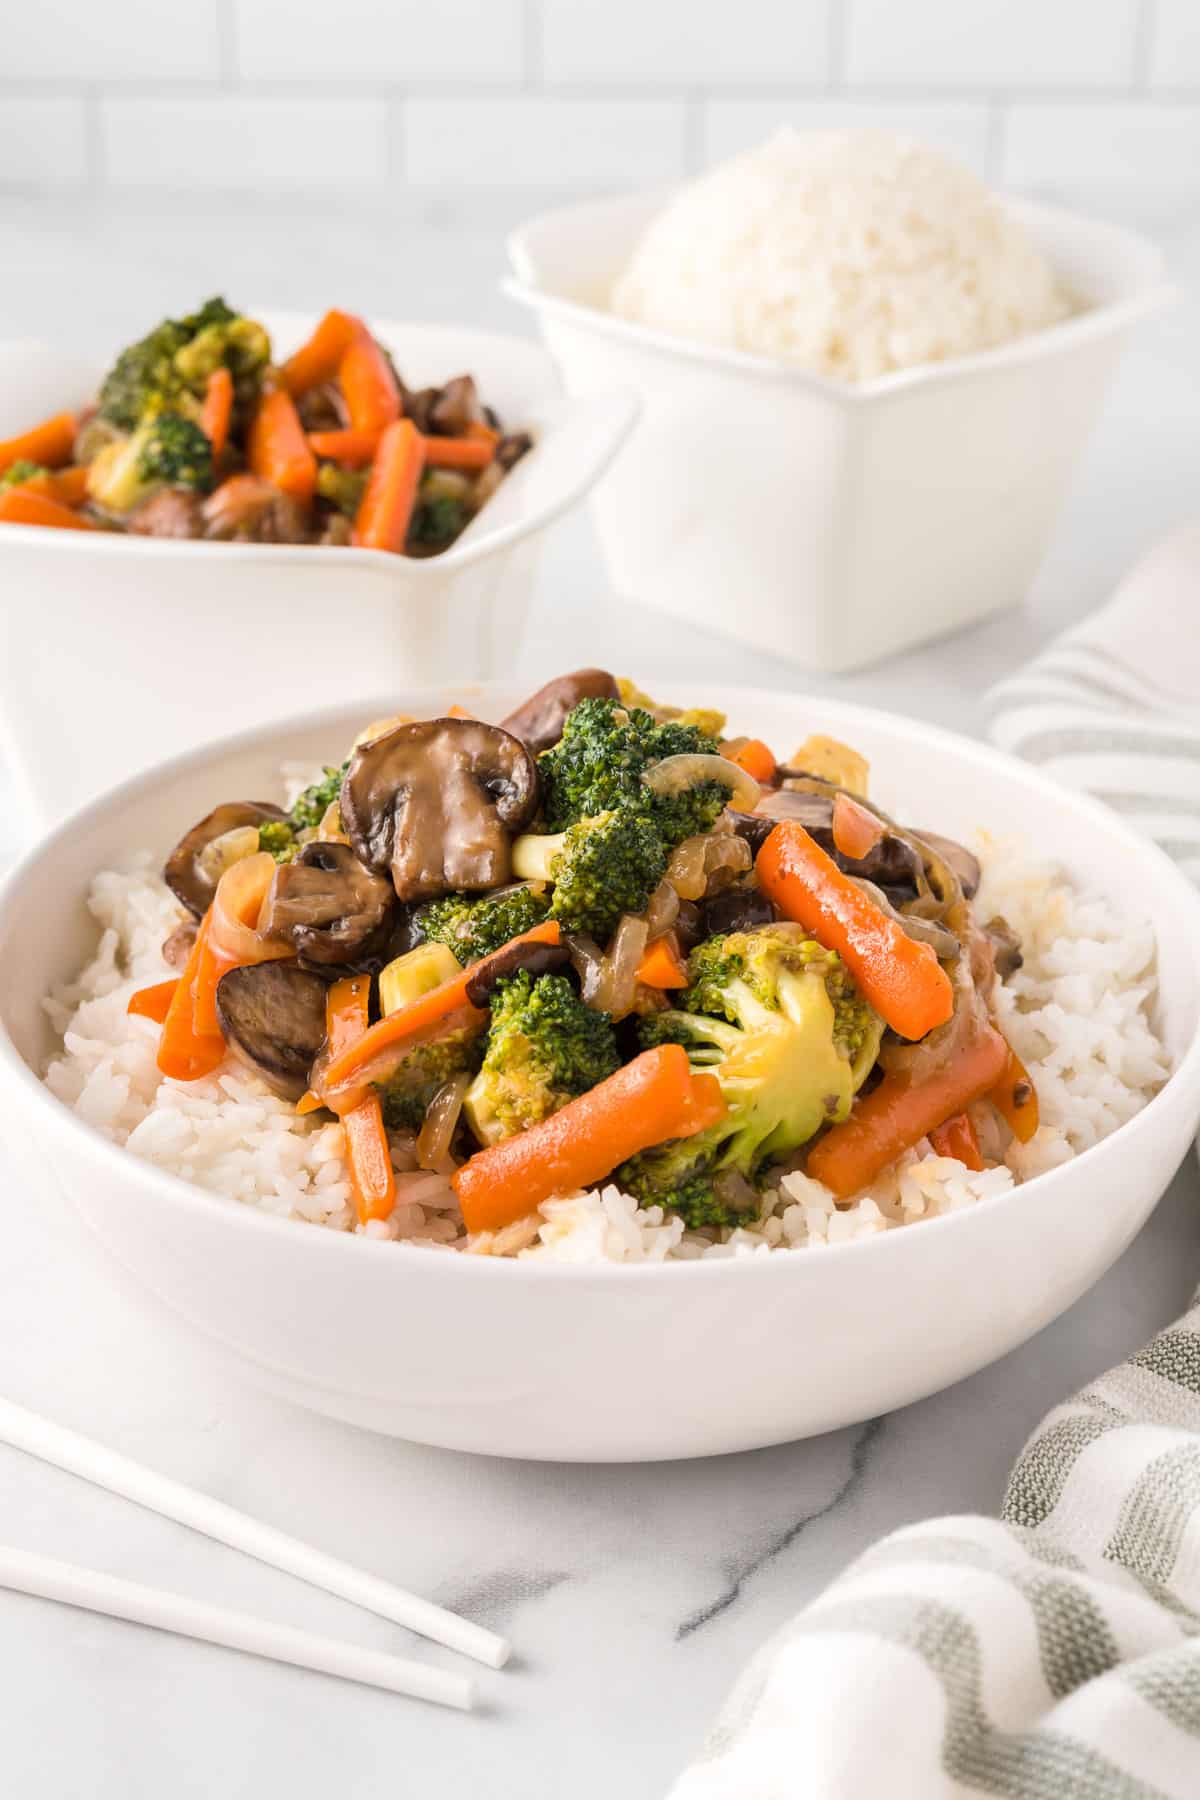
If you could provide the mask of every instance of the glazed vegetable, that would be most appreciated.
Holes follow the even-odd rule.
[[[884,838],[886,827],[879,817],[840,789],[834,796],[832,810],[832,835],[835,848],[843,856],[858,861],[865,859]]]
[[[689,982],[687,964],[680,953],[677,940],[673,932],[669,932],[650,943],[638,966],[637,979],[645,985],[662,990],[688,987]]]
[[[638,811],[610,811],[581,820],[561,834],[520,836],[513,843],[513,871],[517,876],[554,882],[550,913],[569,932],[583,932],[603,940],[612,934],[623,913],[640,913],[667,870],[667,851],[654,821]]]
[[[708,830],[729,800],[728,786],[707,779],[676,794],[656,796],[646,788],[645,772],[668,757],[687,754],[716,755],[717,743],[695,727],[671,722],[660,724],[642,708],[628,709],[608,697],[583,699],[567,716],[560,742],[537,759],[543,785],[543,811],[550,832],[561,831],[579,821],[617,808],[637,810],[650,815],[669,848],[696,833]]]
[[[682,1048],[664,1044],[646,1052],[536,1126],[479,1152],[451,1177],[469,1231],[497,1230],[534,1211],[545,1199],[595,1183],[638,1152],[666,1140],[691,1136],[708,1128],[723,1116],[724,1104],[715,1080],[692,1072]]]
[[[342,782],[349,764],[348,760],[339,766],[326,765],[322,779],[303,790],[293,804],[290,815],[291,824],[297,832],[318,827],[331,806],[338,798]]]
[[[197,419],[209,376],[219,364],[229,366],[238,394],[248,402],[269,357],[269,339],[261,326],[231,309],[218,297],[204,304],[197,313],[178,320],[164,320],[142,339],[125,348],[104,380],[99,395],[99,418],[123,431],[132,432],[143,419],[161,411],[175,410]]]
[[[24,460],[10,465],[0,478],[0,495],[14,488],[41,495],[66,507],[78,507],[86,498],[87,470],[81,467],[67,467],[54,471]]]
[[[398,419],[384,430],[363,499],[355,520],[354,541],[359,547],[400,553],[404,548],[423,465],[423,441],[410,420]]]
[[[352,1191],[360,1223],[388,1217],[395,1204],[395,1180],[379,1096],[368,1090],[341,1114]],[[328,993],[326,1007],[327,1042],[334,1056],[348,1050],[361,1040],[369,1025],[370,977],[355,975],[334,983]]]
[[[531,1127],[612,1074],[620,1064],[615,1035],[608,1015],[583,1004],[567,978],[551,973],[535,976],[525,969],[499,983],[491,995],[490,1018],[481,1069],[465,1095],[464,1110],[474,1134],[487,1145]]]
[[[14,487],[0,494],[0,522],[35,525],[59,529],[76,530],[97,530],[93,521],[46,495],[23,487]]]
[[[389,361],[374,338],[364,327],[357,332],[344,352],[338,366],[338,377],[352,430],[380,434],[401,416],[401,400],[394,373]]]
[[[340,429],[308,433],[308,442],[315,455],[357,470],[367,467],[373,460],[377,451],[381,432],[372,430]]]
[[[550,896],[543,888],[522,884],[481,896],[451,894],[421,906],[415,915],[415,923],[426,939],[447,946],[461,963],[470,963],[490,954],[529,930],[546,917],[550,903]]]
[[[432,467],[467,470],[477,472],[485,468],[494,460],[495,443],[470,437],[454,438],[427,436],[424,440],[424,458],[427,466]]]
[[[974,1126],[968,1114],[962,1111],[929,1132],[930,1141],[936,1154],[959,1161],[972,1171],[979,1172],[985,1167]]]
[[[164,1023],[179,985],[179,978],[173,978],[139,990],[130,998],[126,1010],[128,1015],[145,1017],[159,1024]]]
[[[70,460],[78,422],[72,413],[60,413],[14,437],[0,442],[0,474],[9,469],[12,464],[23,461],[49,468],[58,468]]]
[[[212,459],[220,458],[227,442],[232,414],[234,395],[233,377],[228,367],[222,364],[209,374],[199,425],[210,443]]]
[[[999,1032],[987,1025],[954,1055],[953,1059],[935,1067],[917,1081],[888,1074],[870,1094],[860,1099],[849,1118],[829,1131],[813,1148],[807,1159],[807,1174],[827,1185],[838,1198],[848,1198],[871,1181],[890,1163],[925,1136],[993,1088],[1005,1069],[1009,1050]]]
[[[213,479],[213,448],[199,425],[177,413],[163,412],[145,420],[130,436],[116,439],[97,454],[87,469],[87,494],[95,504],[114,514],[128,514],[160,486],[173,486],[204,494],[211,488]]]
[[[307,442],[294,404],[286,389],[279,388],[262,396],[251,421],[247,443],[248,462],[252,471],[301,503],[311,500],[316,484],[316,460]]]
[[[335,376],[344,353],[363,327],[358,318],[336,309],[331,309],[323,317],[310,338],[286,360],[280,371],[283,386],[295,398]]]
[[[326,500],[348,519],[353,520],[360,509],[368,480],[368,469],[345,467],[332,462],[322,462],[318,468],[315,492],[321,498]]]
[[[1019,1142],[1028,1143],[1039,1127],[1039,1103],[1035,1087],[1025,1067],[1014,1051],[1009,1046],[1004,1069],[998,1083],[990,1092],[988,1096],[1003,1116]]]
[[[213,1072],[224,1058],[226,1046],[221,1031],[201,1028],[196,1002],[196,986],[202,960],[207,947],[211,913],[204,918],[165,1015],[156,1060],[160,1072],[167,1077],[183,1081],[198,1080]]]
[[[795,920],[843,958],[864,996],[887,1023],[902,1037],[915,1040],[949,1019],[953,1010],[953,989],[931,946],[910,939],[896,919],[881,911],[851,878],[843,874],[800,824],[784,820],[771,833],[755,861],[759,885],[787,919]]]
[[[769,783],[775,775],[777,764],[771,749],[761,740],[752,738],[743,742],[735,750],[725,752],[733,762],[750,774],[753,779],[762,784]]]
[[[277,869],[272,856],[259,852],[235,862],[221,875],[207,917],[205,941],[193,981],[194,1016],[202,1034],[221,1034],[215,993],[221,978],[233,968],[294,956],[291,944],[272,941],[258,931],[259,919]]]

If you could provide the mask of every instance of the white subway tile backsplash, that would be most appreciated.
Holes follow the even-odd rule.
[[[87,176],[86,123],[82,99],[38,97],[0,98],[0,189],[11,186],[58,187],[83,183]]]
[[[1176,89],[1188,87],[1200,88],[1200,4],[1195,0],[1153,0],[1150,16],[1151,36],[1149,77],[1151,86]]]
[[[940,0],[847,0],[847,66],[850,83],[885,86],[1015,88],[1130,86],[1133,78],[1139,0]]]
[[[652,84],[656,86],[823,83],[829,71],[830,7],[841,0],[739,0],[734,8],[720,0],[542,0],[542,72],[546,82]]]
[[[649,185],[682,177],[686,163],[686,106],[682,100],[568,98],[531,95],[526,97],[409,99],[403,106],[404,169],[407,179],[417,185],[570,188],[590,189]]]
[[[7,81],[29,79],[47,82],[121,83],[144,80],[216,81],[220,72],[216,0],[198,0],[174,18],[170,0],[105,0],[101,5],[75,0],[13,0],[3,8],[0,44],[0,77]]]
[[[1082,103],[1074,104],[1015,104],[1008,117],[1002,177],[1010,185],[1110,189],[1133,186],[1175,190],[1195,187],[1200,166],[1200,109],[1192,104]]]
[[[524,73],[524,13],[522,0],[391,0],[338,0],[334,11],[321,4],[297,5],[295,0],[234,0],[235,63],[240,78],[257,81],[408,83],[451,81],[519,82]]]
[[[987,173],[989,126],[988,108],[985,104],[953,101],[905,102],[842,98],[782,100],[712,100],[705,105],[703,151],[705,163],[713,163],[760,143],[781,125],[789,124],[806,129],[874,127],[908,134],[933,143],[983,174]]]
[[[387,106],[382,100],[347,100],[225,96],[210,98],[116,98],[103,102],[101,122],[108,175],[113,186],[226,190],[337,189],[357,191],[383,182],[386,170]]]

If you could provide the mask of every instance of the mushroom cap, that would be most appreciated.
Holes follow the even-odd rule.
[[[502,728],[522,741],[532,753],[536,754],[556,744],[561,738],[566,719],[571,710],[585,698],[620,699],[618,683],[611,673],[601,669],[586,668],[559,676],[545,684],[502,722]]]
[[[223,1033],[231,1047],[283,1097],[298,1100],[308,1086],[309,1072],[325,1040],[327,984],[320,976],[294,962],[276,960],[232,969],[223,976],[216,989],[217,1011]]]
[[[389,935],[396,903],[390,881],[366,868],[348,844],[333,840],[317,840],[306,845],[291,863],[281,864],[272,879],[259,927],[266,937],[290,944],[307,962],[323,966],[343,964],[357,958],[369,958]]]
[[[274,804],[244,801],[223,803],[192,827],[178,843],[168,858],[163,871],[165,881],[187,909],[196,917],[202,917],[212,900],[217,882],[199,865],[202,854],[211,843],[231,830],[286,819],[287,814]]]
[[[472,719],[443,718],[409,723],[361,746],[354,754],[341,786],[340,805],[343,825],[358,858],[376,873],[390,871],[396,895],[404,902],[435,898],[449,892],[482,891],[505,884],[511,874],[511,838],[531,822],[538,804],[538,770],[524,744],[502,728]]]

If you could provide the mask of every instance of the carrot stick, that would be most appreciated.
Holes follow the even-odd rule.
[[[648,986],[660,989],[686,988],[689,979],[686,964],[680,952],[674,932],[669,931],[649,944],[637,968],[637,980]]]
[[[395,1205],[394,1175],[379,1096],[370,1089],[340,1114],[346,1138],[347,1160],[352,1190],[360,1223],[389,1216]],[[327,1043],[335,1056],[352,1048],[368,1031],[371,976],[358,974],[332,984],[326,999]]]
[[[402,409],[400,392],[390,363],[379,345],[364,326],[347,347],[338,366],[338,377],[351,425],[354,429],[379,432],[400,418]]]
[[[0,522],[36,525],[58,529],[91,531],[99,528],[92,521],[70,507],[31,487],[17,486],[0,493]]]
[[[87,468],[78,466],[70,466],[56,471],[42,470],[26,479],[14,484],[13,488],[5,491],[16,491],[41,495],[64,506],[73,508],[82,504],[87,494]]]
[[[494,447],[498,445],[503,435],[500,431],[481,420],[476,420],[468,423],[463,434],[467,438],[489,443]]]
[[[469,437],[426,436],[424,440],[426,466],[472,471],[480,471],[494,460],[495,444]]]
[[[316,478],[316,460],[308,444],[292,399],[285,389],[280,388],[263,395],[251,420],[247,444],[248,462],[253,473],[267,480],[299,501],[306,503],[312,499]]]
[[[161,1025],[165,1022],[171,1004],[180,984],[179,978],[173,978],[139,990],[131,996],[126,1009],[128,1015],[146,1017]]]
[[[399,419],[385,429],[356,518],[353,537],[357,546],[399,553],[403,552],[424,461],[423,440],[410,420]]]
[[[11,439],[0,441],[0,473],[4,472],[14,461],[25,460],[50,468],[55,468],[67,463],[72,454],[77,428],[75,415],[65,412],[48,419]]]
[[[785,820],[772,830],[756,859],[759,884],[785,917],[802,923],[825,947],[841,955],[864,996],[890,1027],[906,1039],[918,1039],[951,1017],[954,991],[931,946],[911,940],[896,921],[883,913],[851,879],[842,873],[799,823]]]
[[[232,865],[221,876],[208,916],[209,926],[194,981],[194,1011],[198,1029],[205,1034],[222,1033],[216,1001],[218,982],[234,968],[264,961],[289,959],[295,954],[289,944],[269,941],[257,935],[258,918],[278,867],[269,853],[259,852]]]
[[[200,1031],[196,1017],[195,1004],[195,984],[207,939],[211,917],[211,908],[201,924],[190,954],[166,1013],[157,1054],[157,1066],[163,1075],[182,1081],[196,1080],[213,1072],[225,1057],[225,1044],[222,1035]]]
[[[508,945],[474,963],[404,1007],[380,1020],[343,1051],[331,1046],[331,1053],[313,1086],[327,1105],[375,1078],[373,1072],[381,1062],[390,1061],[395,1050],[420,1040],[431,1032],[442,1032],[456,1016],[463,1025],[477,1024],[481,1030],[487,1018],[487,1010],[473,1005],[467,995],[472,981],[485,976],[490,963],[510,949],[512,943],[556,944],[561,941],[558,921],[546,920],[511,941]]]
[[[884,837],[885,828],[879,817],[840,790],[834,797],[832,820],[833,844],[842,855],[855,860],[864,859]]]
[[[763,740],[749,739],[730,755],[729,759],[748,773],[757,781],[765,784],[773,779],[777,765],[775,757]]]
[[[989,1097],[1005,1119],[1019,1142],[1026,1143],[1033,1137],[1039,1127],[1040,1111],[1036,1089],[1023,1063],[1009,1046],[1007,1061],[999,1082],[990,1092]]]
[[[972,1171],[980,1171],[985,1167],[975,1130],[968,1113],[959,1112],[929,1132],[930,1141],[937,1155],[959,1161]]]
[[[232,375],[229,369],[222,365],[212,371],[208,378],[199,426],[209,439],[214,460],[221,455],[227,442],[231,420],[234,394]]]
[[[334,378],[346,349],[363,328],[359,318],[332,308],[323,317],[306,343],[293,353],[282,366],[280,373],[283,385],[290,395],[297,397],[311,388]]]
[[[664,1045],[646,1052],[545,1120],[476,1154],[451,1177],[469,1232],[498,1229],[533,1212],[546,1199],[598,1182],[629,1157],[664,1141],[693,1135],[721,1119],[726,1109],[715,1077],[693,1074],[681,1045]]]
[[[377,452],[381,432],[347,429],[308,433],[307,441],[315,455],[354,468],[363,467],[372,462]]]
[[[950,1062],[916,1083],[888,1074],[870,1094],[857,1100],[848,1118],[817,1141],[807,1157],[806,1173],[829,1187],[839,1199],[848,1199],[902,1153],[993,1088],[1004,1067],[1008,1052],[1002,1035],[989,1025]]]

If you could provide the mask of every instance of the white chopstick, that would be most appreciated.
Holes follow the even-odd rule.
[[[506,1639],[451,1612],[323,1552],[224,1503],[150,1469],[97,1442],[0,1397],[0,1440],[124,1497],[495,1669],[506,1663],[511,1649]]]
[[[468,1711],[474,1704],[474,1685],[468,1677],[275,1623],[12,1547],[0,1546],[0,1586],[263,1657]]]

